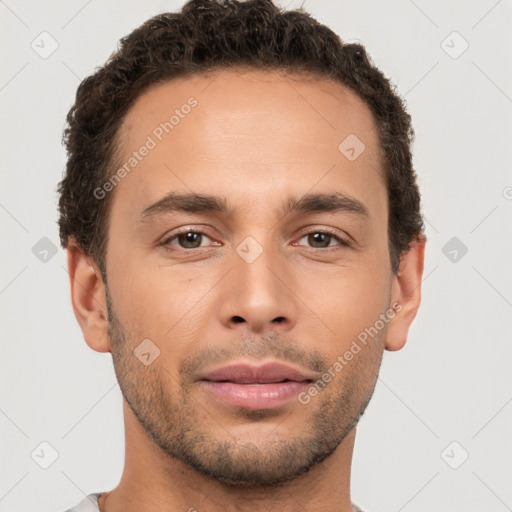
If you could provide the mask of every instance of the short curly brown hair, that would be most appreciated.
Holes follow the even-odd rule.
[[[412,241],[423,236],[424,225],[420,209],[420,196],[412,163],[411,147],[414,137],[411,120],[403,102],[388,79],[375,66],[361,44],[346,44],[330,29],[302,10],[285,11],[273,4],[272,0],[189,0],[180,12],[160,14],[149,19],[119,42],[118,48],[100,68],[82,81],[77,90],[75,103],[69,111],[63,137],[68,156],[65,174],[58,187],[60,240],[63,247],[73,238],[85,253],[93,257],[106,282],[105,264],[110,208],[113,194],[100,201],[92,192],[111,176],[115,168],[119,129],[127,112],[139,95],[153,85],[192,73],[201,73],[213,69],[247,67],[262,70],[285,70],[338,81],[356,93],[370,108],[375,118],[385,159],[384,165],[389,201],[388,237],[392,271],[397,272],[402,254],[408,250]]]

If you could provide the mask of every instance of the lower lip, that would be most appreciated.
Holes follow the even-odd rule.
[[[291,399],[310,386],[310,382],[306,382],[289,381],[277,383],[257,384],[239,384],[231,382],[215,382],[214,381],[200,381],[214,394],[233,406],[249,409],[269,409],[283,405]]]

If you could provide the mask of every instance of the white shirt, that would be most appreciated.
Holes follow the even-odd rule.
[[[100,512],[98,501],[98,497],[104,493],[99,492],[90,494],[74,507],[65,511],[66,512]],[[363,512],[357,505],[352,504],[353,508],[353,512]]]

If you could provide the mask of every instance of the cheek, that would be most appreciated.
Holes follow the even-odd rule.
[[[344,352],[358,335],[374,325],[380,317],[388,308],[391,282],[384,270],[369,270],[361,268],[341,268],[325,277],[317,273],[314,279],[304,277],[301,297],[309,297],[305,304],[330,328],[326,331],[329,341],[326,347],[332,359]]]
[[[109,287],[116,313],[123,324],[133,336],[163,341],[173,337],[173,347],[190,335],[191,326],[200,326],[199,321],[208,302],[207,296],[219,278],[216,273],[197,269],[186,269],[182,266],[171,266],[160,263],[156,265],[145,265],[135,262],[127,262],[125,257],[125,266],[111,269],[109,277]]]

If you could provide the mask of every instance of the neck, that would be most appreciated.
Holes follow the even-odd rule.
[[[329,510],[336,512],[352,512],[350,497],[350,472],[356,429],[350,431],[332,455],[292,481],[270,488],[236,488],[205,477],[181,461],[169,456],[154,443],[134,416],[128,405],[124,401],[125,435],[126,450],[124,470],[118,486],[99,500],[101,512],[132,512],[143,510],[147,512],[173,511],[244,512],[276,511],[291,512],[298,509],[310,512]]]

